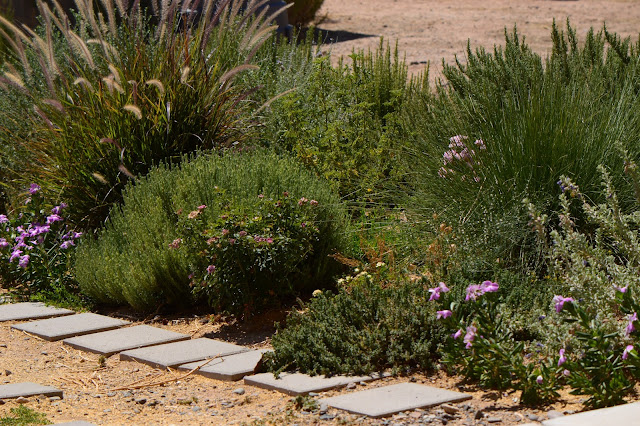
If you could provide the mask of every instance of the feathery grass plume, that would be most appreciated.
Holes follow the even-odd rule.
[[[18,108],[26,107],[34,122],[26,126],[17,140],[30,159],[16,166],[15,186],[33,180],[68,200],[72,217],[87,226],[95,226],[104,221],[112,204],[120,200],[120,191],[128,179],[125,169],[133,176],[143,176],[152,165],[164,160],[179,160],[182,154],[199,150],[218,150],[243,140],[254,126],[246,125],[248,102],[242,102],[250,92],[234,83],[237,74],[255,68],[245,61],[252,49],[267,38],[272,31],[269,22],[242,16],[240,2],[217,1],[167,0],[154,2],[153,9],[157,14],[153,19],[135,2],[120,0],[76,0],[77,19],[69,19],[55,0],[37,0],[43,17],[41,29],[19,28],[9,22],[0,34],[8,38],[19,51],[6,72],[2,83],[25,87],[21,101],[9,111],[0,111],[0,128],[4,117],[20,115]],[[203,16],[198,20],[191,14],[182,13],[202,2]],[[105,138],[120,141],[122,149],[98,141]],[[95,172],[102,176],[107,185],[95,178]]]

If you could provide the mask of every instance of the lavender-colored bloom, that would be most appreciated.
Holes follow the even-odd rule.
[[[471,348],[473,340],[474,340],[477,332],[477,328],[476,327],[472,325],[473,326],[468,326],[466,329],[466,333],[463,339],[463,342],[466,343],[466,347],[467,349]]]
[[[482,289],[483,293],[496,292],[498,291],[499,287],[498,283],[490,282],[492,281],[486,280],[488,281],[484,281],[481,285],[481,291]]]
[[[180,238],[176,238],[169,244],[169,248],[173,249],[177,249],[179,248],[181,243],[182,243],[182,239]]]
[[[555,308],[558,313],[560,313],[561,312],[563,308],[565,303],[570,302],[574,302],[574,299],[570,297],[566,297],[566,298],[560,295],[556,295],[555,297],[554,295],[553,301],[555,304]]]
[[[467,288],[466,293],[465,301],[473,300],[475,301],[480,296],[485,293],[480,285],[472,284],[474,285],[471,285]]]
[[[634,346],[632,345],[628,345],[624,350],[622,355],[622,359],[625,360],[627,359],[629,354],[634,348]]]
[[[445,319],[451,316],[452,315],[452,311],[450,310],[440,310],[442,311],[437,311],[437,319],[441,319],[443,318]]]
[[[205,209],[208,206],[204,205],[201,205],[197,207],[197,210],[201,211]]]
[[[628,289],[628,286],[622,287],[620,287],[614,286],[615,290],[621,293],[626,293]]]
[[[486,150],[486,146],[483,140],[481,139],[479,139],[474,142],[475,145],[479,146],[479,149],[484,150]]]
[[[313,200],[309,200],[311,201],[309,202],[311,206],[316,206],[320,203],[316,200],[312,199]]]
[[[10,243],[5,240],[7,239],[3,238],[0,238],[0,249],[6,248],[10,247]]]
[[[441,293],[449,292],[449,288],[442,282],[440,282],[438,286],[434,288],[428,290],[431,294],[429,301],[438,300],[440,297]]]
[[[35,183],[32,183],[29,190],[30,194],[36,194],[39,190],[40,192],[41,187]]]
[[[629,320],[627,325],[626,328],[626,335],[629,336],[634,330],[635,332],[634,322],[638,320],[638,316],[636,312],[635,312],[629,316]]]
[[[49,226],[50,225],[56,222],[64,220],[63,219],[63,218],[57,214],[52,214],[46,218],[46,222]]]
[[[73,232],[72,236],[71,237],[71,238],[76,239],[80,238],[83,234],[82,232]]]
[[[213,274],[214,270],[215,272],[216,267],[213,265],[209,265],[206,270],[207,272],[207,274]]]
[[[559,358],[557,366],[559,367],[566,362],[565,351],[565,349],[563,348],[559,350]]]
[[[12,261],[20,257],[23,253],[22,251],[16,248],[15,247],[9,259],[9,262],[14,262]]]
[[[7,223],[9,220],[7,216],[3,214],[0,214],[0,224],[3,223]]]
[[[443,161],[444,165],[446,165],[452,162],[454,158],[453,153],[456,151],[450,150],[443,153]]]
[[[569,370],[568,369],[564,369],[562,374],[566,377],[570,376],[571,374]]]
[[[64,202],[59,205],[54,207],[53,207],[51,211],[53,215],[54,214],[59,215],[63,209],[64,209],[69,206]]]
[[[72,246],[75,246],[75,243],[71,240],[67,240],[60,244],[60,248],[65,250]]]
[[[28,255],[23,255],[25,256],[21,256],[18,263],[18,266],[22,268],[26,268],[29,262],[30,258],[30,256]]]
[[[460,329],[457,331],[451,336],[455,339],[456,339],[460,337],[463,333],[463,331],[464,330]]]
[[[540,374],[536,379],[536,383],[540,385],[543,383],[543,378]]]

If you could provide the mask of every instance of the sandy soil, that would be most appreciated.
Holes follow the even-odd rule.
[[[281,393],[245,386],[240,382],[225,382],[204,378],[195,374],[186,377],[184,372],[159,370],[133,361],[120,361],[116,354],[102,362],[98,355],[78,351],[59,342],[48,342],[23,332],[11,329],[8,322],[0,325],[0,384],[29,381],[45,385],[55,386],[64,391],[64,398],[30,397],[25,403],[28,407],[45,414],[50,421],[57,423],[75,420],[83,420],[102,425],[158,425],[181,424],[192,425],[271,424],[275,425],[292,424],[306,425],[317,424],[384,424],[388,419],[372,420],[331,409],[326,413],[334,418],[325,420],[317,410],[308,410],[296,406],[292,398]],[[468,393],[473,396],[473,400],[453,405],[459,409],[458,413],[447,417],[440,407],[403,413],[391,418],[393,425],[416,424],[429,416],[447,418],[450,425],[485,424],[490,417],[500,418],[502,425],[519,424],[529,420],[524,415],[535,415],[544,420],[549,410],[574,412],[581,408],[576,397],[568,397],[551,407],[532,409],[518,405],[518,393],[483,392],[472,386],[465,385],[458,379],[439,374],[427,376],[417,373],[406,377],[391,377],[364,385],[360,384],[354,389],[342,389],[320,393],[319,398],[402,382],[415,382]],[[281,315],[267,315],[243,324],[221,320],[213,320],[208,316],[191,316],[187,318],[158,318],[137,322],[189,334],[196,338],[202,336],[220,339],[257,348],[269,347],[269,337],[272,333],[272,321]],[[0,401],[0,417],[10,414],[10,409],[19,405],[16,400]],[[245,392],[242,396],[233,392],[242,387]],[[111,313],[111,315],[131,320],[131,317]],[[138,390],[134,386],[150,384]],[[442,424],[441,420],[435,420],[433,424]]]
[[[524,35],[533,50],[545,56],[550,50],[550,30],[554,18],[563,26],[568,17],[581,38],[592,26],[599,30],[605,22],[608,29],[637,40],[640,29],[640,2],[632,0],[588,0],[566,1],[539,0],[325,0],[320,15],[326,18],[318,27],[328,30],[338,43],[331,47],[334,56],[349,55],[353,49],[373,49],[378,46],[380,37],[392,43],[398,42],[400,53],[405,54],[412,73],[423,72],[426,63],[431,63],[431,75],[433,79],[440,75],[442,59],[452,64],[456,55],[464,59],[468,39],[473,48],[481,46],[491,49],[494,45],[504,43],[504,27],[511,30],[516,24],[520,34]]]

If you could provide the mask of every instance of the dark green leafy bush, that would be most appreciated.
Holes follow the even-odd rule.
[[[125,190],[123,207],[112,212],[111,218],[95,241],[87,241],[79,248],[76,266],[76,276],[83,292],[100,303],[128,304],[139,310],[151,310],[163,305],[178,306],[205,299],[218,309],[238,312],[280,302],[288,296],[322,286],[328,286],[337,266],[328,255],[342,248],[346,227],[344,207],[326,185],[292,160],[259,151],[254,153],[228,153],[223,156],[203,155],[178,167],[161,166]]]
[[[21,187],[34,180],[69,202],[71,216],[85,225],[95,226],[104,221],[112,204],[121,201],[121,190],[130,177],[142,175],[161,161],[179,161],[182,154],[197,150],[220,149],[242,140],[251,123],[245,123],[246,94],[232,82],[240,71],[256,68],[247,64],[258,46],[272,34],[267,25],[239,15],[240,2],[223,1],[216,6],[213,0],[205,0],[202,19],[192,24],[189,17],[178,12],[189,4],[181,0],[162,2],[154,24],[139,11],[136,3],[104,1],[104,14],[95,8],[92,0],[82,0],[77,3],[76,25],[71,25],[67,16],[43,5],[43,27],[35,34],[29,34],[5,21],[11,41],[20,48],[0,80],[0,100],[6,96],[20,98],[18,103],[1,103],[9,108],[0,111],[0,130],[21,115],[29,122],[29,132],[14,132],[9,125],[6,132],[0,132],[2,150],[14,150],[15,144],[24,148],[13,165],[12,184]]]
[[[285,324],[273,337],[272,342],[275,353],[267,355],[267,364],[272,371],[295,370],[311,374],[364,374],[391,368],[397,372],[409,367],[431,368],[437,356],[436,348],[444,338],[442,329],[436,321],[433,306],[428,304],[423,285],[405,281],[396,285],[383,286],[368,274],[363,273],[335,295],[328,292],[317,295],[299,311],[292,311]]]

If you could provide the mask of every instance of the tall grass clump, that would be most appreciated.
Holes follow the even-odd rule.
[[[214,309],[240,312],[276,304],[295,294],[327,286],[338,265],[327,255],[342,248],[346,224],[343,206],[326,183],[319,180],[293,160],[258,150],[254,153],[229,153],[221,157],[214,154],[201,156],[179,166],[162,165],[124,190],[122,208],[114,209],[108,222],[95,241],[87,241],[79,247],[75,271],[81,290],[99,303],[125,304],[146,312],[163,306],[174,307],[197,301],[208,302]]]
[[[1,23],[8,28],[5,38],[17,51],[0,78],[0,97],[17,96],[21,101],[0,113],[0,122],[9,121],[16,112],[26,113],[31,131],[26,134],[8,134],[2,141],[2,146],[21,145],[27,153],[27,160],[16,166],[12,181],[23,186],[22,182],[37,182],[69,201],[71,217],[87,226],[95,226],[105,220],[112,205],[121,200],[121,191],[128,180],[143,175],[154,165],[163,160],[178,161],[184,153],[225,148],[241,141],[250,125],[244,113],[246,93],[234,84],[234,77],[240,72],[257,68],[249,63],[255,51],[272,33],[269,23],[252,15],[260,3],[253,1],[247,7],[245,16],[240,14],[240,2],[206,0],[202,4],[202,15],[189,13],[193,0],[154,1],[154,19],[140,7],[139,2],[104,0],[98,5],[89,0],[77,0],[74,24],[55,1],[49,3],[39,0],[38,5],[42,18],[42,28],[35,32],[15,26],[4,18]]]
[[[495,47],[493,52],[468,47],[466,65],[461,62],[444,68],[445,80],[437,83],[435,93],[423,92],[405,108],[404,127],[411,129],[403,158],[407,179],[413,186],[407,198],[409,209],[420,218],[430,218],[436,212],[438,219],[455,225],[457,235],[463,239],[463,247],[477,254],[481,250],[483,260],[495,262],[498,257],[513,265],[533,262],[540,257],[528,225],[527,212],[521,201],[526,196],[547,213],[558,212],[559,177],[565,175],[580,181],[586,197],[597,199],[600,195],[597,167],[604,164],[611,172],[611,176],[621,190],[621,199],[629,199],[629,186],[623,186],[623,164],[618,154],[618,145],[637,153],[640,125],[636,92],[640,81],[637,52],[640,47],[606,32],[590,32],[581,47],[571,26],[564,35],[554,24],[552,55],[545,61],[532,51],[516,31],[506,35],[505,47]]]
[[[380,193],[384,183],[393,178],[398,127],[397,118],[407,96],[407,66],[397,52],[382,42],[375,51],[355,52],[346,60],[332,66],[330,56],[320,56],[311,34],[307,39],[296,46],[274,43],[267,46],[258,53],[256,63],[260,65],[260,71],[247,77],[252,84],[265,86],[258,94],[261,100],[267,101],[279,95],[277,99],[260,111],[262,125],[259,137],[262,144],[281,152],[290,152],[317,175],[330,180],[346,200],[367,200]]]

